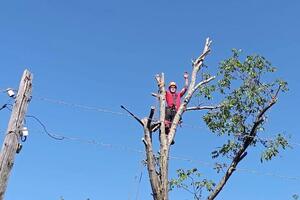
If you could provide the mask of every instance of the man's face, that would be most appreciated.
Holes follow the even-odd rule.
[[[171,93],[175,93],[177,88],[174,86],[170,86],[169,89]]]

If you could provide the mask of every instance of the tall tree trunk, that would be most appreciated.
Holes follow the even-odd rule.
[[[164,73],[155,76],[158,86],[159,90],[159,94],[151,94],[159,99],[160,116],[159,123],[160,127],[159,134],[159,139],[160,145],[159,149],[158,162],[153,151],[152,140],[152,127],[151,123],[154,110],[155,109],[151,109],[150,116],[141,120],[140,120],[135,116],[131,113],[130,114],[143,126],[144,130],[144,136],[143,141],[145,146],[145,150],[147,159],[147,167],[152,191],[153,199],[156,200],[168,200],[169,184],[168,172],[169,168],[169,162],[170,146],[175,136],[176,129],[179,123],[180,119],[182,115],[185,111],[187,105],[192,97],[193,93],[202,85],[214,79],[216,77],[211,77],[206,80],[202,81],[196,85],[196,80],[197,74],[201,67],[206,56],[210,51],[211,40],[207,39],[204,48],[203,52],[197,59],[193,64],[193,68],[191,80],[191,83],[188,88],[187,94],[180,106],[175,116],[170,129],[166,134],[165,125],[165,114],[166,102],[165,95],[166,93],[165,88],[165,84]]]

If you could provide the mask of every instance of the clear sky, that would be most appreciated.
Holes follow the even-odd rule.
[[[191,70],[191,59],[200,55],[206,37],[211,37],[213,41],[212,52],[205,62],[214,73],[219,62],[229,56],[231,48],[241,48],[247,54],[258,53],[263,55],[280,69],[276,75],[288,81],[290,90],[287,94],[280,95],[278,104],[271,110],[268,128],[264,136],[269,137],[279,132],[291,135],[294,148],[281,153],[279,157],[270,162],[261,164],[259,150],[249,149],[249,156],[241,163],[240,168],[254,170],[262,174],[257,174],[247,171],[235,173],[217,199],[272,200],[292,199],[292,195],[300,192],[299,170],[300,164],[300,138],[298,134],[299,108],[298,104],[300,95],[298,79],[299,75],[300,29],[300,2],[296,0],[285,1],[273,0],[247,0],[208,1],[194,0],[187,1],[173,0],[150,1],[140,0],[114,0],[106,1],[98,0],[74,1],[54,0],[27,0],[11,1],[1,0],[0,5],[0,89],[11,87],[17,88],[24,69],[28,68],[34,75],[33,98],[29,106],[28,114],[38,117],[47,127],[50,132],[78,138],[96,140],[110,145],[97,146],[82,142],[70,140],[56,141],[44,134],[41,127],[31,119],[26,120],[31,135],[24,144],[21,153],[17,155],[6,195],[6,200],[58,200],[62,196],[67,200],[86,200],[113,199],[144,200],[151,199],[147,171],[141,164],[144,155],[134,150],[143,150],[141,127],[132,118],[116,113],[107,113],[43,101],[42,97],[122,112],[119,105],[123,104],[140,116],[146,116],[151,105],[157,105],[150,93],[157,90],[154,75],[164,71],[167,81],[175,80],[179,85],[183,84],[183,72]],[[188,125],[178,129],[175,145],[172,149],[171,156],[192,158],[195,162],[170,159],[170,177],[174,177],[175,170],[181,167],[187,168],[196,167],[210,178],[220,179],[218,174],[199,161],[212,163],[209,152],[227,139],[214,136],[206,129],[201,120],[202,113],[187,113],[182,120]],[[1,142],[5,132],[10,114],[9,110],[1,110],[0,118]],[[170,192],[170,198],[174,200],[193,199],[190,195],[183,191]],[[0,96],[0,106],[9,99],[3,92]],[[289,180],[280,176],[298,177],[298,180]],[[266,173],[273,173],[277,176],[267,176]]]

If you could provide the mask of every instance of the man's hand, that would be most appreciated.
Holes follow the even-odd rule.
[[[184,86],[185,90],[187,90],[189,82],[189,78],[188,80],[189,75],[188,72],[184,72],[184,76],[185,82]]]
[[[184,72],[184,79],[188,79],[189,75],[187,72]]]

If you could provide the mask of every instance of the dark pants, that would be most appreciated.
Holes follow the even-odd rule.
[[[171,126],[177,111],[176,111],[175,107],[166,107],[165,114],[165,133],[168,135]],[[174,139],[171,143],[172,146],[175,142]]]
[[[167,128],[170,128],[172,123],[177,111],[176,110],[176,109],[172,107],[170,108],[171,107],[166,107],[165,115],[166,125]]]

